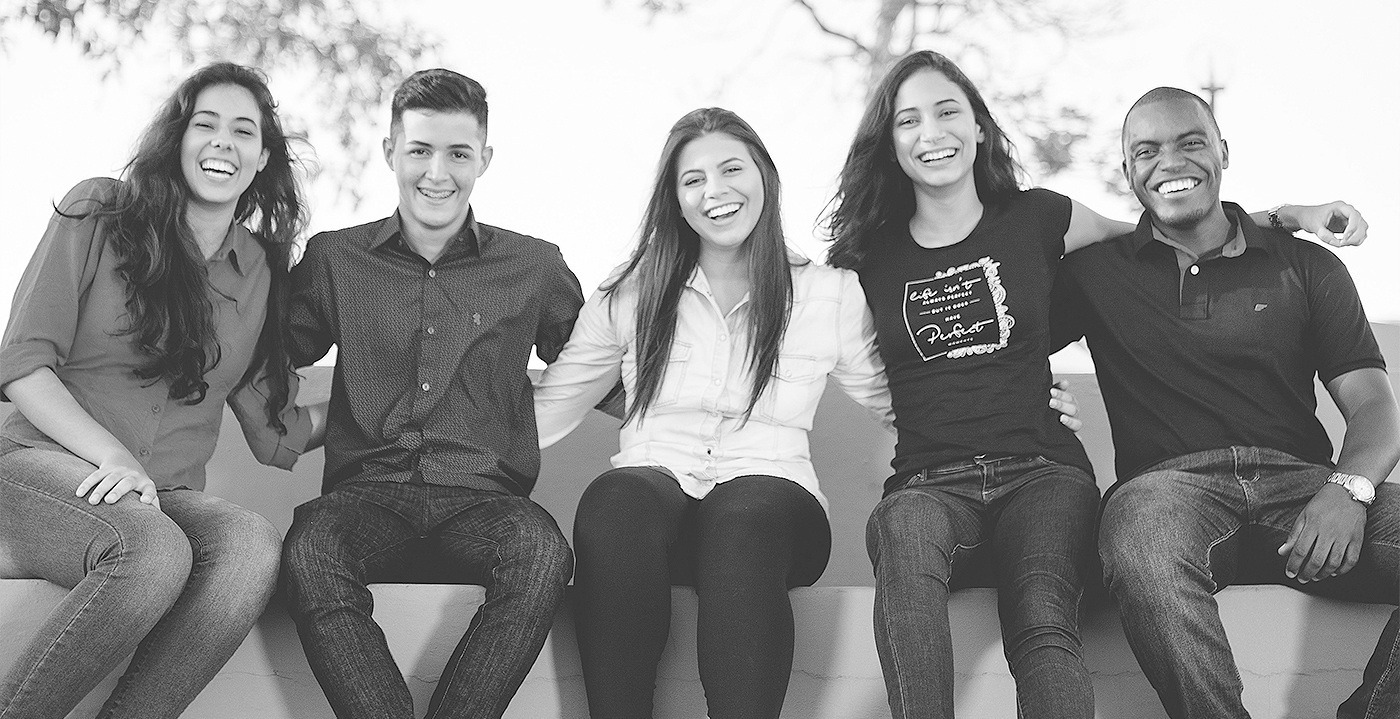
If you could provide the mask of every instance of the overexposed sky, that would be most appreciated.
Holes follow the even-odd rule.
[[[401,0],[398,11],[428,28],[443,43],[442,64],[479,79],[489,91],[494,161],[472,197],[479,219],[556,242],[588,292],[630,249],[666,130],[683,113],[700,106],[722,105],[747,118],[769,145],[784,180],[784,218],[792,243],[820,257],[824,244],[814,238],[813,223],[829,195],[862,106],[862,77],[848,66],[825,61],[841,49],[786,0],[706,0],[684,15],[651,18],[628,0],[541,0],[514,3]],[[1384,0],[1236,0],[1125,1],[1119,30],[1051,53],[1027,43],[1020,65],[1047,70],[1047,93],[1081,105],[1103,120],[1101,143],[1114,141],[1122,114],[1137,95],[1159,84],[1199,89],[1214,67],[1220,124],[1232,150],[1223,195],[1255,211],[1283,201],[1305,204],[1343,198],[1362,208],[1372,227],[1367,246],[1339,252],[1355,276],[1372,319],[1400,321],[1400,174],[1400,4]],[[152,49],[108,79],[71,47],[13,28],[0,58],[0,210],[6,220],[0,260],[0,311],[8,316],[10,296],[58,197],[85,176],[116,175],[157,104],[188,71],[167,51]],[[337,201],[326,183],[313,188],[313,232],[385,217],[397,203],[392,175],[376,157],[362,181],[365,201],[356,209]],[[1070,176],[1044,182],[1109,215],[1131,220],[1123,203],[1102,193],[1094,178]],[[286,109],[295,109],[303,93],[287,79],[272,77],[273,89]],[[322,155],[340,149],[311,135]],[[383,134],[389,110],[377,112]]]

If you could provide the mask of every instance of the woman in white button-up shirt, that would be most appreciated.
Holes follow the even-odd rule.
[[[828,376],[888,425],[892,416],[870,315],[855,273],[814,264],[788,251],[779,219],[779,180],[772,159],[748,124],[726,109],[696,110],[679,120],[668,136],[637,251],[585,304],[565,351],[546,371],[534,395],[542,446],[561,439],[621,380],[626,391],[627,412],[613,469],[597,478],[581,498],[575,524],[578,635],[591,713],[609,717],[651,716],[657,664],[668,634],[671,583],[694,585],[699,598],[698,660],[710,718],[779,716],[792,662],[793,624],[788,589],[815,583],[829,558],[830,530],[806,439]]]

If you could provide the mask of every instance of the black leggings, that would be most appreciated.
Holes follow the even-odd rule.
[[[717,485],[703,501],[686,496],[673,478],[653,468],[631,467],[611,470],[598,477],[581,496],[575,523],[577,633],[591,716],[595,719],[651,718],[657,666],[669,632],[672,584],[695,586],[698,597],[698,664],[711,719],[778,719],[784,699],[792,663],[794,629],[788,589],[813,584],[820,576],[829,558],[831,537],[828,519],[817,500],[798,484],[785,479],[754,474]]]

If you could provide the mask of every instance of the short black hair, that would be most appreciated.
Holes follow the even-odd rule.
[[[480,83],[459,73],[441,68],[417,71],[402,82],[394,93],[391,106],[391,134],[400,126],[403,113],[408,110],[424,110],[442,112],[465,112],[476,118],[485,133],[488,121],[488,106],[485,89]]]
[[[1143,95],[1133,104],[1125,115],[1120,133],[1120,139],[1126,132],[1127,120],[1135,110],[1142,106],[1162,101],[1180,99],[1190,99],[1197,103],[1204,111],[1216,133],[1217,138],[1223,137],[1211,105],[1195,93],[1179,88],[1162,86],[1154,88]]]

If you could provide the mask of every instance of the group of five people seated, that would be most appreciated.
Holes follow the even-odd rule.
[[[400,191],[397,210],[385,219],[312,237],[293,268],[292,245],[307,223],[292,152],[261,74],[226,62],[199,69],[160,109],[120,180],[84,180],[62,200],[18,288],[1,349],[0,389],[16,407],[0,431],[0,538],[23,571],[71,589],[0,681],[0,719],[62,717],[130,654],[101,717],[178,717],[239,645],[280,583],[310,664],[337,717],[413,717],[413,699],[374,617],[369,583],[405,577],[405,566],[484,586],[487,594],[437,682],[426,717],[501,717],[542,647],[571,577],[589,713],[598,718],[650,717],[675,583],[696,588],[700,674],[711,719],[778,718],[791,672],[794,629],[788,590],[819,579],[832,546],[827,504],[810,459],[808,432],[829,377],[898,436],[892,474],[866,528],[875,581],[874,632],[893,717],[953,717],[953,673],[947,597],[980,565],[995,579],[1004,644],[1022,717],[1093,717],[1095,702],[1077,627],[1082,595],[1103,576],[1122,613],[1127,638],[1170,717],[1245,717],[1239,678],[1211,595],[1244,574],[1357,601],[1400,604],[1400,495],[1384,480],[1400,458],[1400,418],[1383,361],[1347,271],[1331,252],[1289,234],[1299,228],[1344,245],[1362,241],[1366,222],[1345,202],[1249,214],[1219,198],[1229,152],[1209,106],[1188,91],[1158,87],[1135,103],[1123,123],[1123,173],[1146,211],[1135,228],[1046,189],[1025,189],[1009,140],[971,81],[947,57],[925,50],[900,59],[873,91],[823,221],[833,242],[824,265],[791,250],[781,223],[779,173],[761,138],[734,112],[710,107],[685,114],[668,133],[635,249],[587,301],[556,245],[479,222],[469,197],[492,160],[485,89],[452,70],[421,70],[396,89],[383,154]],[[282,467],[324,444],[323,495],[298,507],[285,541],[263,517],[201,491],[226,402],[260,461]],[[541,454],[622,387],[620,450],[580,498],[571,548],[552,517],[529,499]],[[1084,336],[1093,352],[1113,431],[1119,480],[1102,503],[1069,397],[1053,386],[1049,354]],[[1359,688],[1337,711],[1343,719],[1400,715],[1400,610],[1387,623]],[[330,402],[299,407],[295,369],[319,360],[338,346]],[[1348,423],[1338,458],[1315,415],[1314,377],[1323,381]],[[532,350],[549,365],[536,383],[525,372]]]

